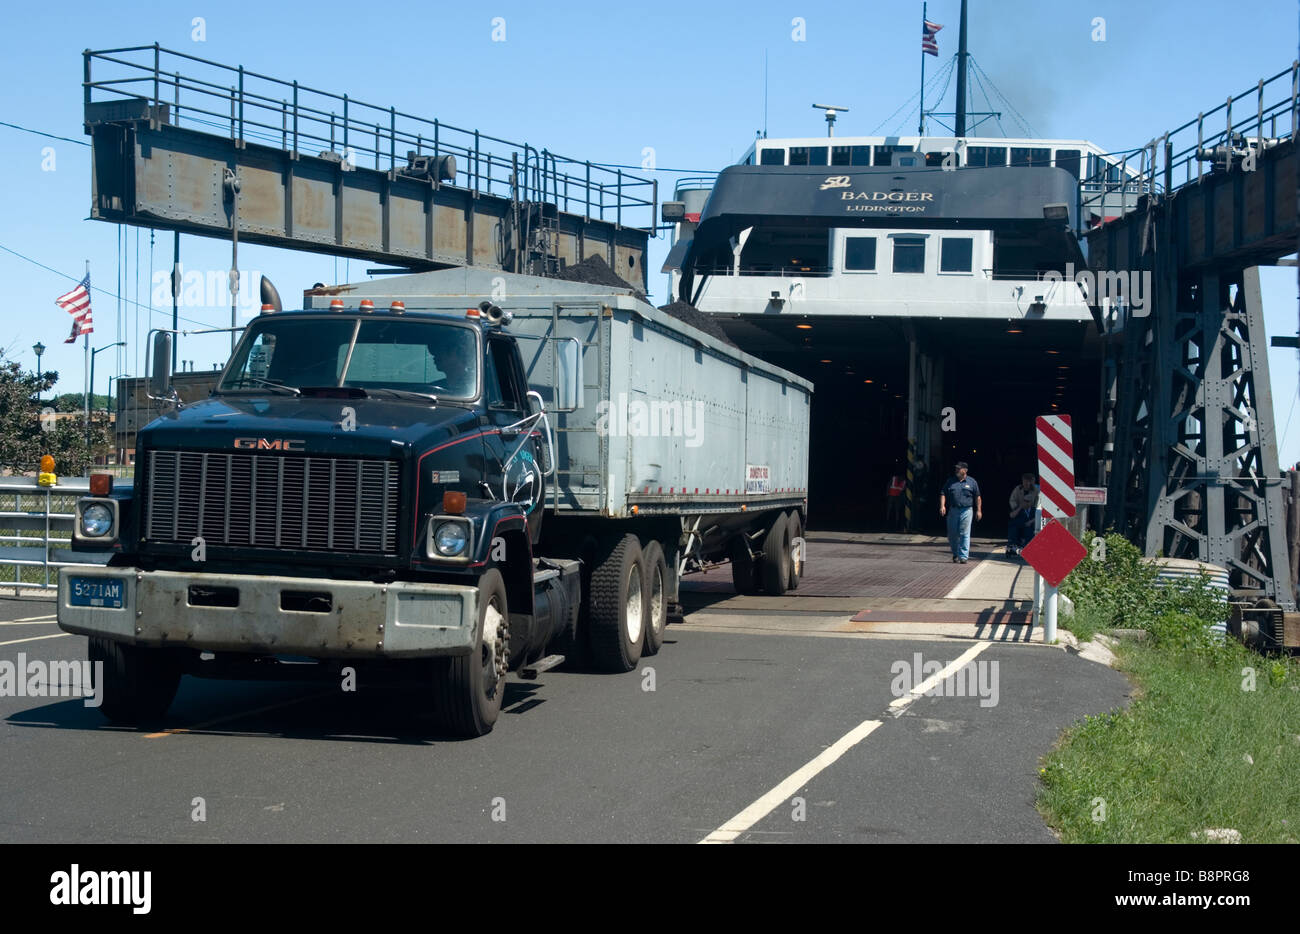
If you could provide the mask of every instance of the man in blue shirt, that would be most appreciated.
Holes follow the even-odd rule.
[[[955,465],[955,474],[945,484],[940,494],[940,514],[947,518],[948,537],[953,562],[967,563],[969,553],[972,513],[976,521],[982,519],[982,501],[978,482],[968,475],[968,464],[962,460]]]

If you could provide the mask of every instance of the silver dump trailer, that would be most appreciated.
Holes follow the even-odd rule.
[[[541,552],[584,558],[588,567],[611,542],[631,533],[645,546],[658,542],[666,562],[665,600],[676,605],[680,576],[715,562],[731,561],[734,582],[740,592],[780,594],[797,586],[803,567],[802,533],[806,519],[811,383],[757,358],[642,301],[629,289],[459,267],[306,292],[303,307],[326,309],[340,297],[349,310],[368,300],[379,311],[401,301],[407,313],[480,314],[479,304],[489,302],[511,316],[506,328],[519,342],[530,388],[541,394],[555,430],[555,481],[547,488]]]

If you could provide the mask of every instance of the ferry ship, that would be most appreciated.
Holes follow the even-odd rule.
[[[838,137],[758,138],[741,160],[712,179],[681,179],[663,217],[673,224],[673,244],[663,268],[675,298],[711,315],[738,346],[814,381],[809,512],[819,527],[884,528],[886,487],[911,458],[919,468],[914,487],[912,529],[939,531],[936,490],[959,459],[983,485],[986,519],[976,534],[1000,535],[1006,516],[1001,507],[1022,472],[1036,470],[1034,416],[1052,413],[1073,416],[1077,478],[1086,485],[1099,455],[1101,334],[1122,305],[1089,292],[1082,230],[1118,216],[1141,196],[1135,172],[1088,140],[975,137]]]

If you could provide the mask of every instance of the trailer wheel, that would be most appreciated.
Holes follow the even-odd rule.
[[[790,540],[790,569],[787,581],[787,589],[791,591],[796,590],[804,570],[805,558],[805,550],[803,540],[803,529],[800,517],[797,511],[792,510],[788,515],[788,520]]]
[[[759,566],[750,552],[745,535],[741,534],[732,539],[730,557],[733,586],[737,594],[746,595],[756,594],[759,590],[760,584]]]
[[[646,612],[645,619],[646,635],[643,656],[651,656],[657,654],[663,643],[667,627],[668,605],[666,590],[667,569],[662,546],[656,541],[651,541],[644,546],[642,559],[645,571],[644,591]]]
[[[96,685],[102,699],[100,710],[111,722],[132,725],[161,718],[173,701],[179,684],[181,668],[173,652],[163,649],[149,649],[98,637],[90,637],[88,656],[95,671],[102,662],[102,683]]]
[[[790,527],[785,513],[778,513],[764,539],[763,550],[762,573],[764,589],[769,596],[780,596],[785,592],[791,571],[790,538]]]
[[[633,668],[641,656],[645,635],[645,608],[643,555],[637,537],[629,532],[616,542],[605,557],[593,570],[590,587],[590,641],[593,660],[598,669],[611,672],[626,672]]]
[[[491,731],[499,715],[506,683],[509,614],[504,580],[498,568],[490,568],[481,576],[478,587],[478,616],[475,633],[475,650],[466,655],[434,659],[434,688],[438,718],[443,727],[456,735],[468,737],[482,736]]]

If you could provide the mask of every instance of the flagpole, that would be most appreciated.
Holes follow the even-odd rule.
[[[918,125],[918,136],[923,136],[924,120],[924,89],[925,67],[925,46],[922,42],[921,63],[920,102],[920,111]],[[928,4],[923,1],[923,35],[926,29],[925,24],[928,18]]]
[[[89,338],[88,333],[83,333],[84,365],[83,378],[85,382],[84,405],[84,424],[89,430],[89,416],[90,394],[89,378],[90,360]],[[88,258],[85,262],[85,274],[88,280],[89,272],[89,263]],[[89,301],[89,289],[86,295]]]

